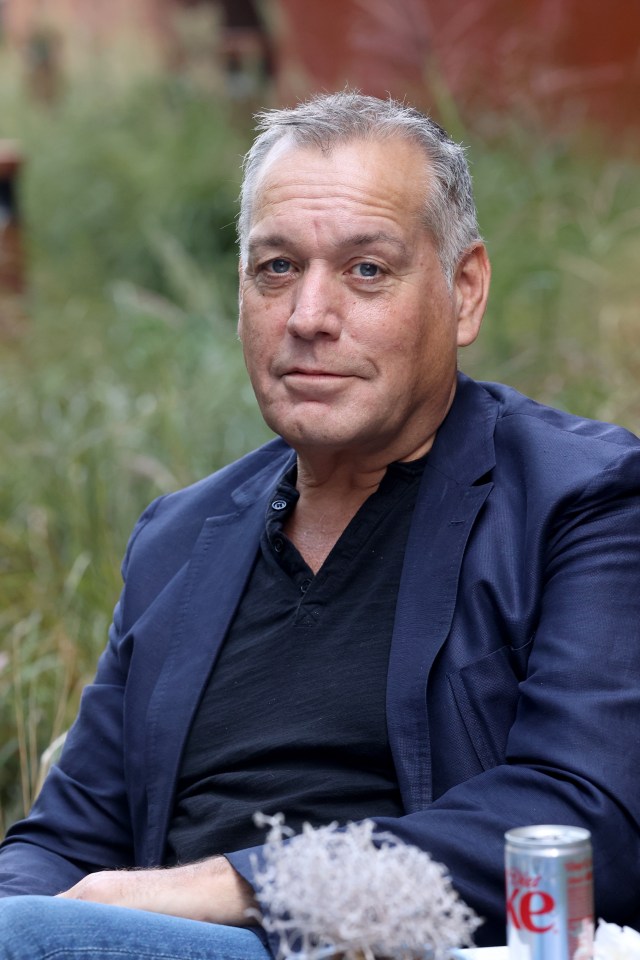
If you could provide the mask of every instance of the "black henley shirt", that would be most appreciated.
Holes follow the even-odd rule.
[[[390,465],[380,485],[355,515],[315,576],[282,529],[284,520],[296,505],[295,468],[283,478],[271,498],[263,534],[252,574],[198,707],[182,759],[166,851],[167,864],[184,863],[264,842],[264,831],[253,824],[253,812],[284,813],[287,824],[297,831],[305,821],[315,826],[334,821],[344,823],[374,815],[397,816],[404,813],[387,736],[385,701],[387,670],[397,595],[409,526],[424,465],[424,459]]]

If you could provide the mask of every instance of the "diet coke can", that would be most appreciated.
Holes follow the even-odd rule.
[[[592,857],[589,831],[578,827],[553,825],[535,825],[509,830],[505,835],[507,937],[509,960],[588,960],[592,957],[594,921]]]

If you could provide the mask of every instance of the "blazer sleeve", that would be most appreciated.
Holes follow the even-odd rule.
[[[556,520],[549,530],[539,618],[526,674],[520,685],[515,717],[507,734],[504,761],[454,785],[425,808],[396,819],[378,818],[377,827],[423,849],[448,868],[460,896],[486,920],[475,936],[478,944],[505,943],[504,834],[510,827],[543,823],[583,825],[591,831],[594,850],[596,912],[607,921],[640,926],[640,791],[637,784],[640,765],[640,458],[637,452],[623,454],[572,501],[557,505]],[[251,882],[257,849],[227,855],[232,864]],[[477,691],[477,709],[482,710],[481,691]]]
[[[155,501],[140,518],[131,536],[122,566],[125,588],[115,609],[107,645],[99,661],[94,681],[83,690],[78,715],[67,736],[59,762],[52,768],[28,816],[11,826],[0,848],[0,897],[25,894],[54,895],[72,886],[87,873],[95,870],[133,866],[134,856],[132,832],[123,765],[123,703],[127,672],[127,645],[123,641],[123,610],[130,553],[137,537],[153,514],[159,501]]]

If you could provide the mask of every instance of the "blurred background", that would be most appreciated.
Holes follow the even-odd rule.
[[[349,84],[369,93],[406,98],[431,113],[468,147],[482,227],[494,265],[494,281],[483,336],[461,359],[471,375],[508,382],[542,401],[640,430],[640,2],[632,0],[417,0],[199,0],[0,0],[0,768],[0,830],[31,805],[42,751],[69,724],[104,641],[119,587],[119,561],[136,516],[152,498],[199,478],[267,438],[248,386],[235,336],[236,288],[235,222],[240,158],[250,143],[253,111]]]

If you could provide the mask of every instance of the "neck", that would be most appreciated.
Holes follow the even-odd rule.
[[[297,488],[300,495],[295,509],[288,519],[284,530],[312,570],[317,572],[341,535],[367,498],[376,491],[386,472],[388,464],[387,459],[372,461],[368,463],[340,458],[311,457],[298,453],[298,465]],[[418,449],[414,455],[396,459],[413,460],[425,454],[431,446],[432,440]]]
[[[376,491],[385,472],[361,479],[359,483],[339,482],[334,477],[324,483],[309,482],[299,475],[297,486],[300,496],[295,508],[286,521],[285,531],[314,573],[318,571],[345,529],[368,497]]]

